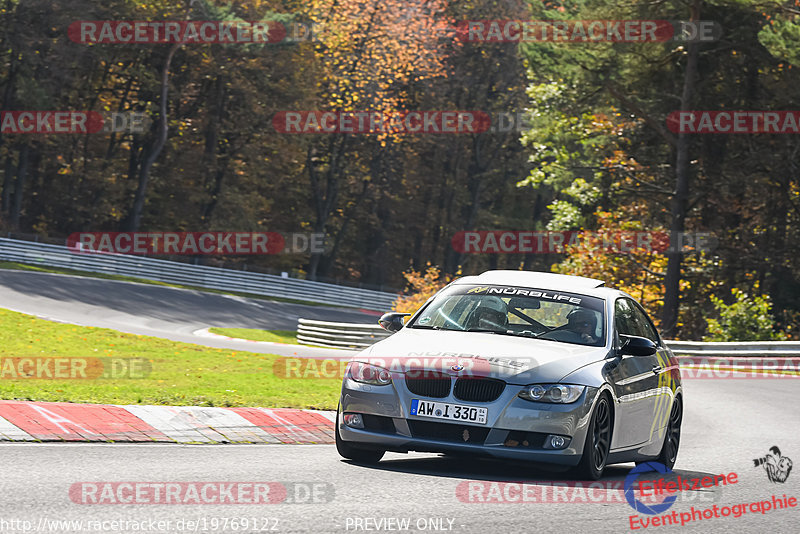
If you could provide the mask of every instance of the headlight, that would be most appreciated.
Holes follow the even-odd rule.
[[[585,389],[586,386],[557,384],[536,384],[527,386],[519,393],[519,397],[530,401],[567,404],[574,402],[579,398]]]
[[[350,362],[347,367],[346,376],[351,379],[358,382],[377,386],[388,385],[392,383],[391,373],[387,370],[383,368],[360,362]]]

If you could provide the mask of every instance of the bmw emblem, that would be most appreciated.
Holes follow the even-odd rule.
[[[464,366],[459,364],[451,366],[451,370],[457,372],[464,370]]]

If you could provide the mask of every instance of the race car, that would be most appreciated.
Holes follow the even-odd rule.
[[[615,463],[657,461],[670,468],[676,463],[684,401],[677,362],[642,307],[627,293],[606,287],[602,280],[549,273],[497,270],[458,279],[435,294],[405,323],[407,314],[386,313],[379,323],[394,334],[360,352],[347,363],[337,412],[335,438],[339,455],[362,464],[378,462],[386,453],[415,451],[479,455],[567,466],[586,479],[599,480],[606,466]]]

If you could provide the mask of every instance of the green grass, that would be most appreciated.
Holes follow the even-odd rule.
[[[114,275],[61,268],[26,264],[14,262],[0,261],[0,269],[31,271],[70,275],[101,279],[133,282],[151,285],[193,290],[211,293],[238,296],[247,298],[321,307],[354,308],[346,305],[335,305],[301,300],[239,292],[226,291],[182,284],[175,284],[122,275]]]
[[[235,328],[221,328],[213,327],[208,330],[212,333],[229,337],[234,338],[256,341],[262,341],[283,343],[290,344],[297,344],[297,332],[284,330],[268,330]]]
[[[273,375],[272,366],[279,356],[212,348],[151,337],[128,334],[108,329],[75,326],[53,322],[0,308],[0,399],[93,403],[222,406],[246,406],[335,409],[341,382],[337,379],[282,379]],[[8,358],[32,358],[72,357],[123,358],[145,358],[153,369],[145,379],[15,379],[7,370]]]

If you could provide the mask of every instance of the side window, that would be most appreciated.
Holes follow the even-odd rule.
[[[620,298],[615,302],[615,324],[618,334],[633,335],[639,336],[640,334],[635,321],[632,307],[626,299]]]
[[[634,318],[635,322],[637,323],[638,329],[641,333],[640,336],[645,337],[658,344],[659,340],[658,334],[644,311],[638,304],[631,302],[630,305],[633,310]]]

